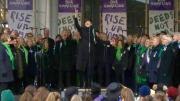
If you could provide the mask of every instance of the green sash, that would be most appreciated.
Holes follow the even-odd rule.
[[[23,45],[22,48],[25,54],[26,64],[28,64],[28,51]]]
[[[147,49],[148,48],[142,45],[140,45],[136,48],[138,48],[138,50],[136,54],[136,66],[137,64],[136,69],[136,83],[139,84],[146,84],[147,82],[147,76],[144,74],[139,74],[139,70],[140,70],[139,66],[141,66],[142,61],[142,57],[141,57],[144,53],[145,55],[145,53]]]
[[[121,47],[117,47],[116,50],[117,50],[116,53],[116,58],[119,62],[121,60],[122,54],[123,49]]]

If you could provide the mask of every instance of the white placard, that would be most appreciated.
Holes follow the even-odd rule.
[[[30,26],[31,28],[32,26],[32,21],[33,15],[32,10],[9,10],[8,13],[7,18],[9,27],[11,28],[9,29],[15,30],[19,32],[20,36],[23,36],[24,37],[26,33],[31,32]]]
[[[156,34],[162,32],[160,31],[165,31],[170,34],[172,34],[174,31],[174,12],[173,10],[170,10],[166,11],[149,11],[149,34]]]
[[[59,26],[58,30],[59,28],[58,32],[60,33],[64,30],[67,29],[71,31],[71,33],[77,32],[77,30],[74,24],[74,18],[73,20],[74,14],[72,13],[59,13],[58,26]],[[81,17],[80,12],[78,15],[78,19],[80,26],[81,24],[81,19],[80,21]]]
[[[126,12],[122,12],[118,13],[103,13],[102,16],[103,22],[102,20],[103,26],[103,32],[105,32],[109,37],[110,38],[115,35],[122,35],[126,37],[127,35],[127,16]]]

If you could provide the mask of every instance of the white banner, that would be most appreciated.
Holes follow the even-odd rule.
[[[18,31],[20,35],[24,37],[26,33],[31,32],[31,31],[30,27],[32,27],[32,19],[33,15],[31,14],[33,14],[32,10],[9,10],[8,13],[7,17],[9,26],[12,30],[14,30]]]
[[[122,35],[126,37],[127,35],[127,16],[126,12],[122,12],[118,13],[103,13],[102,16],[103,22],[102,20],[103,26],[103,32],[105,32],[109,37],[110,38],[115,35]]]
[[[74,15],[73,13],[59,13],[58,26],[59,24],[59,31],[57,32],[61,33],[62,31],[67,29],[71,31],[71,33],[77,32],[77,28],[76,30],[74,23],[74,17],[73,19]],[[78,15],[78,19],[80,26],[81,24],[81,19],[80,21],[81,17],[80,12]]]
[[[166,31],[167,33],[172,34],[174,31],[174,11],[172,10],[166,10],[162,11],[149,11],[149,34],[156,34],[161,32],[162,31]]]

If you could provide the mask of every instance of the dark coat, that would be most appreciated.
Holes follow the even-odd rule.
[[[127,56],[128,62],[127,60],[127,64],[126,67],[127,65],[126,70],[128,70],[133,71],[135,66],[135,47],[132,45],[127,45],[129,46],[125,48],[125,55]]]
[[[68,39],[67,40],[63,40],[60,42],[56,43],[57,46],[55,47],[57,47],[56,52],[58,54],[55,54],[59,57],[56,57],[60,60],[58,60],[59,62],[58,66],[60,71],[70,71],[74,70],[75,64],[75,57],[76,53],[75,55],[76,49],[76,42],[74,40]]]
[[[102,86],[107,85],[112,81],[113,81],[114,78],[112,76],[113,71],[112,67],[115,55],[115,50],[113,46],[109,44],[111,43],[108,41],[104,41],[98,40],[96,47],[96,54],[97,58],[95,59],[97,59],[96,63],[97,69],[95,66],[94,70],[96,74],[97,72],[98,79],[100,80],[98,80],[101,84]]]
[[[125,76],[124,74],[125,80],[124,78],[125,82],[124,80],[125,83],[125,87],[126,86],[134,90],[135,88],[135,84],[134,86],[135,80],[135,75],[134,71],[135,63],[135,47],[132,46],[134,45],[127,45],[125,48],[124,53],[125,51],[124,56],[125,57],[123,61],[125,62],[124,67],[125,65],[124,69],[125,67]]]
[[[22,79],[24,76],[25,69],[27,65],[26,63],[25,54],[21,48],[14,48],[13,55],[14,53],[15,63],[15,68],[16,68],[14,72],[14,75],[15,79]]]
[[[44,38],[44,40],[47,39],[48,41],[48,46],[49,48],[47,53],[49,57],[49,61],[50,60],[52,61],[48,63],[51,63],[49,64],[50,68],[54,68],[54,47],[55,43],[53,39],[51,38]]]
[[[158,83],[162,83],[166,85],[171,85],[172,83],[172,78],[174,66],[174,55],[172,47],[172,45],[170,44],[166,46],[163,46],[163,50],[160,61],[160,64],[158,68]]]
[[[175,64],[174,65],[173,78],[173,86],[178,87],[178,86],[180,83],[180,61],[179,63],[180,55],[180,42],[175,42],[173,47],[173,51],[175,55],[173,56],[175,56],[174,61]]]
[[[35,47],[31,47],[30,49],[29,47],[27,48],[28,52],[28,64],[26,70],[25,68],[25,73],[28,73],[25,75],[29,75],[34,76],[37,74],[37,66],[35,58]]]
[[[158,65],[160,57],[159,55],[160,53],[159,54],[161,47],[162,46],[156,46],[158,47],[154,47],[150,50],[149,55],[149,62],[146,66],[148,67],[146,67],[148,74],[148,82],[151,83],[157,83],[157,79],[158,73],[157,75],[158,71]]]
[[[108,64],[112,66],[114,60],[115,54],[115,49],[112,45],[111,46],[109,41],[104,41],[98,40],[98,42],[96,46],[96,54],[97,58],[95,59],[97,59],[97,63],[100,64]]]
[[[88,28],[86,27],[81,27],[78,23],[78,21],[75,17],[74,21],[75,19],[75,25],[77,29],[80,33],[81,37],[81,39],[79,43],[77,57],[77,62],[76,66],[77,70],[85,71],[88,65],[89,68],[94,68],[95,62],[95,51],[96,37],[96,33],[93,27]]]
[[[12,65],[11,61],[7,53],[7,51],[5,47],[0,43],[0,83],[4,83],[11,82],[14,80],[13,74]]]

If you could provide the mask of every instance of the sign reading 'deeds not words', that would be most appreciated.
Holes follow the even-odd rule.
[[[150,34],[154,34],[158,33],[162,31],[166,31],[168,33],[173,33],[174,31],[174,4],[173,0],[150,0],[149,3],[149,10],[150,8],[149,15],[149,32]]]
[[[127,9],[126,4],[126,0],[102,0],[102,20],[103,28],[103,32],[105,32],[110,38],[115,35],[120,35],[127,36],[127,20],[126,7]]]
[[[24,35],[28,32],[30,32],[32,31],[28,28],[31,27],[32,27],[32,23],[33,11],[32,12],[33,8],[33,0],[8,0],[8,14],[7,18],[9,26],[12,30],[14,30],[18,31],[21,36],[26,36]]]
[[[78,20],[80,25],[81,23],[80,24],[81,18],[81,0],[59,0],[59,7],[58,5],[59,9],[58,7],[59,15],[58,23],[59,29],[59,33],[60,33],[65,29],[67,29],[71,31],[72,33],[77,32],[77,29],[75,28],[74,21],[73,17],[75,16],[74,13],[75,13],[75,9],[77,9],[79,13],[78,14]]]

